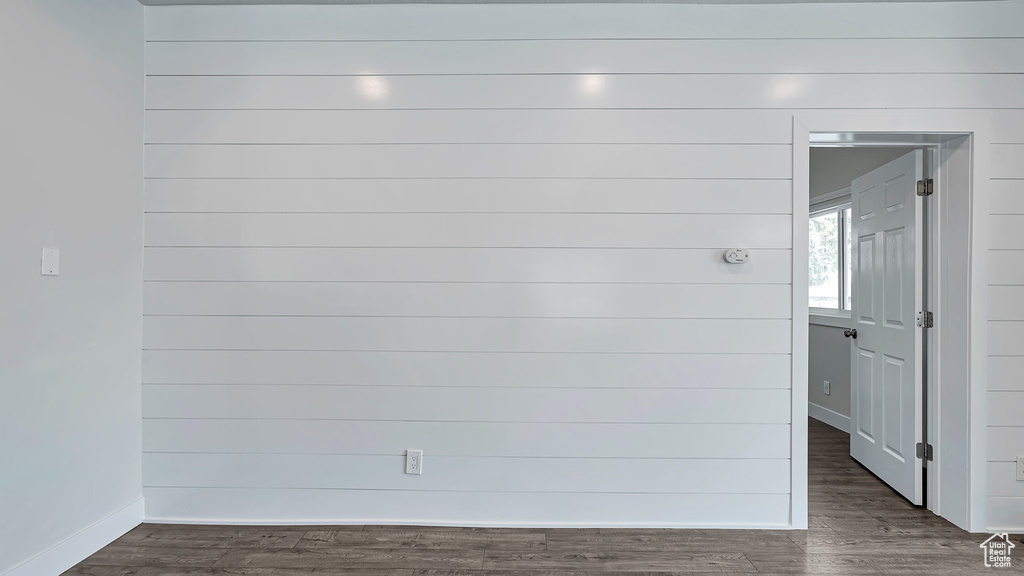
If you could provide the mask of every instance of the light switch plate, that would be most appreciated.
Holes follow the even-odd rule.
[[[1024,481],[1024,456],[1018,456],[1016,459],[1016,481]]]
[[[59,275],[60,259],[59,248],[47,248],[42,248],[41,267],[41,274],[44,275],[55,276]]]

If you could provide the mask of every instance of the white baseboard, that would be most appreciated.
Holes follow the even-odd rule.
[[[52,576],[60,574],[69,569],[108,544],[142,523],[144,516],[144,498],[140,499],[102,519],[9,570],[2,576]]]
[[[498,521],[494,522],[465,522],[440,520],[432,521],[382,519],[365,519],[353,520],[345,518],[311,519],[271,518],[254,520],[231,518],[214,518],[147,517],[144,522],[153,524],[237,526],[400,526],[458,528],[507,529],[630,529],[638,530],[651,529],[722,530],[798,530],[791,524],[761,523],[745,524],[741,523],[719,524],[702,523],[698,524],[639,523],[621,522],[595,523],[521,522]]]
[[[808,415],[813,418],[845,432],[850,433],[851,423],[850,417],[813,403],[808,402]]]

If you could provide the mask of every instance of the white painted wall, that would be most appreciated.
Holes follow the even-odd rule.
[[[58,574],[141,518],[140,346],[141,342],[142,208],[143,7],[123,0],[6,0],[0,4],[0,109],[4,110],[0,143],[0,271],[0,397],[0,574],[20,565],[17,574]],[[60,276],[40,276],[40,255],[43,245],[61,248]]]
[[[808,400],[811,405],[811,416],[818,417],[814,405],[823,408],[847,419],[846,426],[850,415],[851,391],[850,386],[851,374],[849,340],[843,334],[844,328],[815,322],[812,316],[809,328]],[[825,395],[823,384],[826,380],[830,382],[830,395]],[[822,420],[834,425],[833,420]]]
[[[1017,173],[1011,178],[994,179],[992,185],[992,215],[989,301],[990,309],[989,335],[989,433],[987,481],[990,506],[987,521],[990,528],[1020,532],[1024,527],[1024,482],[1016,481],[1015,459],[1024,455],[1024,337],[1024,235],[1021,231],[1024,224],[1024,174]],[[1017,130],[1024,130],[1024,121],[1015,124]],[[1015,150],[1024,149],[1018,145]]]
[[[1000,210],[1019,208],[1024,168],[1024,43],[1022,2],[927,4],[666,5],[165,7],[147,9],[146,260],[144,351],[144,478],[148,516],[153,520],[259,522],[381,522],[494,525],[776,526],[789,524],[792,116],[801,109],[991,109],[996,119],[993,175],[999,178]],[[993,230],[1014,249],[995,281],[1024,286],[1020,216],[1005,216]],[[1021,355],[1018,323],[995,325],[992,350]],[[409,447],[425,450],[424,476],[402,476],[402,452]],[[743,268],[726,266],[718,256],[729,245],[751,248],[755,260]],[[1021,427],[991,437],[1017,450]],[[993,422],[1018,418],[993,408]]]

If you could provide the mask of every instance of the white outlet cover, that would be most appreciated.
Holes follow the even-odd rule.
[[[41,265],[41,274],[55,276],[59,275],[60,261],[60,253],[58,248],[52,248],[44,247],[42,248]]]
[[[406,461],[405,474],[422,475],[423,454],[423,450],[406,450]]]
[[[1024,456],[1018,456],[1016,459],[1016,481],[1024,481]]]
[[[830,381],[823,381],[824,383],[824,394],[826,395],[830,395]]]

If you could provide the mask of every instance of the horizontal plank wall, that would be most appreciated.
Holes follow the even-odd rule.
[[[1024,244],[1020,231],[1024,221],[1024,176],[1018,166],[1008,166],[993,175],[992,190],[990,243],[992,259],[989,292],[989,422],[987,484],[989,503],[987,521],[990,529],[1020,531],[1024,525],[1024,482],[1016,481],[1016,459],[1024,455],[1024,340]],[[1003,149],[1004,158],[1010,156],[1019,164],[1021,145]],[[1018,121],[1014,127],[1024,133],[1024,122]],[[1024,140],[1024,135],[1016,140]]]
[[[1002,208],[990,232],[1007,250],[994,270],[992,301],[1003,302],[992,328],[993,373],[1017,374],[1024,314],[1016,303],[1024,293],[1024,187],[1024,32],[1024,3],[978,3],[736,6],[680,5],[160,7],[147,9],[146,236],[144,351],[144,478],[149,519],[166,521],[608,526],[786,526],[790,524],[792,249],[792,114],[809,109],[989,109],[994,114],[994,204]],[[1024,496],[1001,476],[1023,437],[1015,419],[1024,389],[1008,382],[1005,407],[992,411],[992,508]],[[402,475],[404,450],[424,449],[424,475]],[[749,248],[754,258],[745,266],[727,266],[720,255],[728,247]]]

